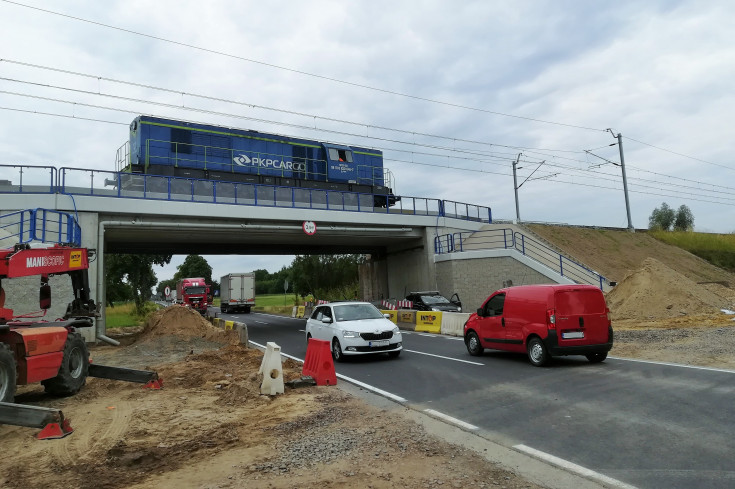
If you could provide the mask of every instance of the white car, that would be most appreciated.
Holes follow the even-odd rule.
[[[330,341],[333,360],[342,361],[344,356],[386,353],[393,358],[398,357],[402,350],[402,335],[399,328],[384,315],[372,304],[365,302],[336,302],[317,306],[307,320],[305,328],[307,343],[309,338]]]

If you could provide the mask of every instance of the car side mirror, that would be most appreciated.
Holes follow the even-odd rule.
[[[48,310],[51,306],[51,286],[47,283],[40,286],[39,295],[39,303],[40,309],[44,310]]]
[[[385,318],[390,320],[391,319],[391,315],[386,313],[387,314],[383,314],[383,315]]]
[[[483,317],[484,313],[484,311],[482,307],[480,308],[478,308],[476,312],[479,317]]]
[[[327,324],[332,323],[332,318],[328,317],[324,317],[321,322]]]

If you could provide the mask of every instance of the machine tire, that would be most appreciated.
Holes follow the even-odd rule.
[[[470,331],[465,338],[465,344],[468,351],[470,355],[475,356],[480,356],[484,352],[484,348],[482,347],[478,336],[474,331]]]
[[[16,389],[16,385],[17,379],[15,358],[9,346],[3,343],[0,343],[0,402],[13,402]]]
[[[341,349],[341,345],[338,339],[334,338],[332,344],[332,356],[334,361],[336,362],[340,362],[344,361],[344,356]]]
[[[250,314],[251,310],[251,306],[246,306],[245,309],[245,314]]]
[[[528,340],[527,349],[529,359],[532,365],[539,367],[543,366],[549,361],[550,357],[546,348],[540,338],[534,336]]]
[[[599,363],[603,361],[607,358],[607,352],[597,352],[595,353],[591,353],[586,355],[586,357],[590,363]]]
[[[89,367],[89,352],[87,348],[86,343],[79,333],[69,333],[64,348],[62,362],[57,376],[41,382],[46,392],[53,395],[66,396],[71,395],[77,392],[85,385]]]

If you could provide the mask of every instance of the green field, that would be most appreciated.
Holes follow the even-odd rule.
[[[135,307],[134,302],[129,302],[127,303],[117,304],[113,307],[106,307],[105,310],[106,328],[118,328],[138,326],[143,320],[137,318],[134,313]]]
[[[290,293],[285,295],[281,294],[261,295],[256,295],[255,302],[256,304],[256,308],[262,307],[283,306],[291,306],[295,305],[295,301],[296,299],[293,293]],[[303,305],[304,300],[299,298],[297,303]]]
[[[730,271],[735,272],[735,234],[718,234],[687,232],[650,231],[649,234],[659,240],[671,245],[676,246],[685,250],[708,261],[716,266]]]

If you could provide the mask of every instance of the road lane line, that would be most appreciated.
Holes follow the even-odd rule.
[[[263,321],[253,320],[253,322],[261,324],[270,324],[267,322]]]
[[[535,449],[522,444],[513,446],[513,448],[519,451],[541,460],[578,474],[584,477],[588,477],[621,489],[637,489],[636,487],[617,480],[555,456]]]
[[[407,399],[362,382],[347,376],[337,373],[336,376],[341,379],[356,385],[370,391],[387,398],[399,403],[406,403]],[[281,355],[288,358],[304,364],[304,360],[288,354],[281,352]],[[256,345],[260,348],[265,349],[265,346],[250,340],[249,343]]]
[[[283,316],[272,314],[265,313],[261,312],[256,312],[253,314],[255,314],[272,317],[282,319],[291,319],[295,320],[304,321],[307,319],[305,318],[295,318],[288,316]]]
[[[466,429],[473,430],[478,430],[478,427],[455,418],[434,410],[432,409],[426,409],[423,411],[432,416],[436,417],[455,425]]]
[[[635,359],[618,357],[612,357],[607,357],[611,359],[633,362],[653,364],[660,365],[678,367],[717,372],[726,373],[735,373],[735,370],[709,367],[698,366],[656,361]]]
[[[422,352],[412,350],[404,349],[404,351],[414,353],[430,356],[443,359],[449,360],[476,365],[484,366],[485,364],[477,362],[459,359],[438,355]]]

